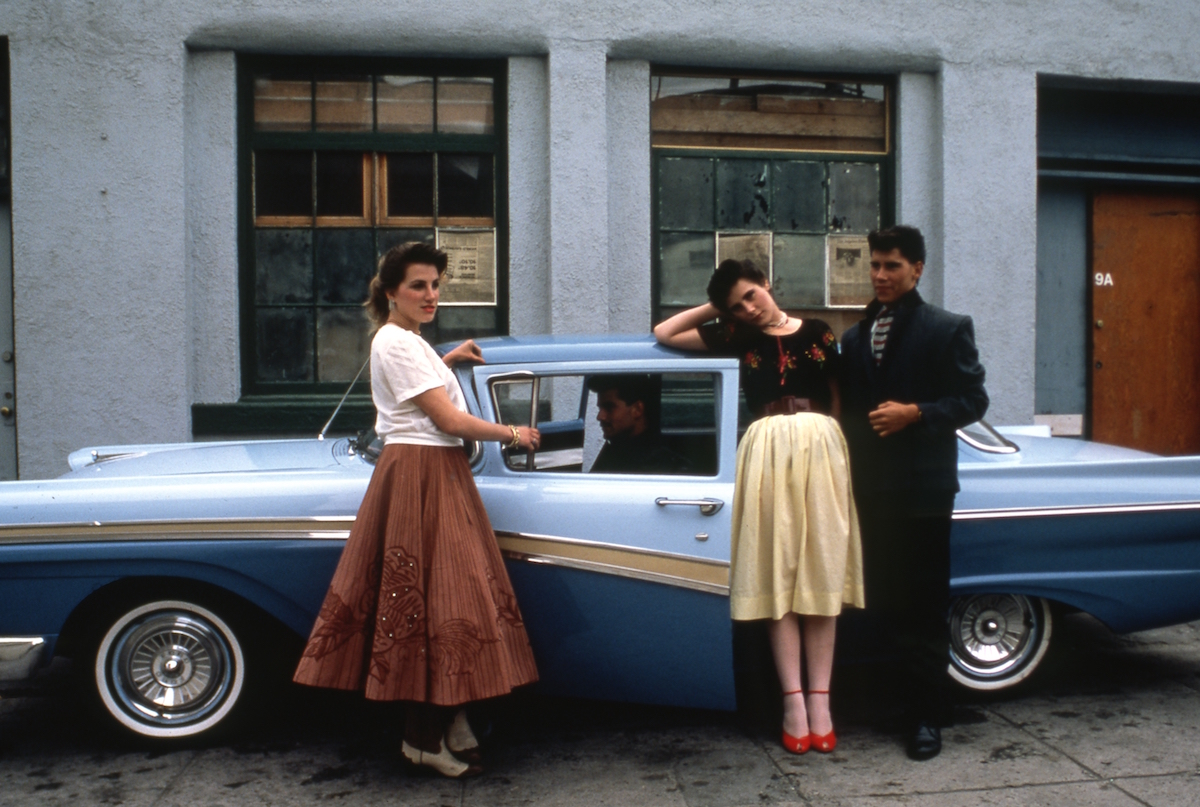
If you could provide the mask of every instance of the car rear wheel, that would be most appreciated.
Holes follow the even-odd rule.
[[[976,594],[955,599],[951,605],[949,621],[950,657],[949,673],[954,679],[967,688],[986,691],[998,690],[1014,686],[1029,677],[1043,661],[1050,643],[1052,624],[1050,604],[1044,599],[1016,594]]]
[[[100,639],[95,658],[93,681],[103,709],[121,726],[136,734],[151,738],[185,738],[210,730],[227,719],[241,699],[245,682],[245,662],[241,640],[227,622],[210,610],[193,602],[163,599],[125,610],[109,625]]]

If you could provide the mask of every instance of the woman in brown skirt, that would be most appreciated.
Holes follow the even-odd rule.
[[[412,242],[391,249],[380,261],[365,306],[378,328],[371,351],[372,396],[378,413],[375,427],[384,447],[295,676],[300,684],[361,691],[371,700],[408,702],[402,754],[410,761],[454,778],[480,773],[479,751],[462,706],[470,702],[495,697],[538,679],[532,651],[495,538],[462,449],[462,439],[500,441],[514,448],[536,449],[540,439],[537,429],[490,423],[467,414],[464,396],[450,367],[460,361],[483,361],[478,347],[468,340],[441,359],[419,335],[420,325],[431,321],[437,309],[440,278],[447,266],[447,254],[427,244]]]

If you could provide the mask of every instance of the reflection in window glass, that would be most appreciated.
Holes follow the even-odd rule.
[[[773,252],[773,296],[779,305],[789,308],[809,308],[825,306],[825,239],[821,236],[778,233],[774,235]]]
[[[254,156],[255,184],[255,213],[256,217],[271,216],[311,216],[313,212],[312,203],[312,153],[305,151],[257,151]]]
[[[879,164],[853,163],[831,163],[829,168],[830,176],[829,200],[831,229],[841,232],[865,234],[879,227],[880,214],[879,201]]]
[[[317,368],[318,380],[326,382],[348,382],[353,379],[369,355],[371,327],[362,309],[356,307],[319,310],[317,317],[317,343],[319,347],[317,358]]]
[[[435,231],[431,228],[389,228],[377,230],[376,235],[376,253],[378,258],[393,247],[412,241],[419,241],[436,245]]]
[[[369,229],[319,229],[315,231],[315,267],[317,298],[318,303],[347,304],[356,304],[365,299],[368,286],[375,269],[373,234]]]
[[[713,161],[708,158],[662,158],[659,167],[659,226],[664,229],[680,229],[707,230],[713,227],[714,218],[713,179]]]
[[[693,234],[685,233],[662,233],[659,238],[661,275],[660,280],[660,298],[662,306],[691,306],[707,302],[706,288],[715,264],[715,243],[712,233]]]
[[[387,155],[387,205],[386,216],[391,217],[415,217],[432,219],[434,206],[433,179],[433,155],[426,153],[393,153]]]
[[[317,131],[371,131],[373,120],[373,85],[370,75],[369,76],[318,78],[316,82],[315,99],[315,123]]]
[[[298,309],[260,309],[257,318],[257,375],[260,379],[279,382],[307,382],[313,380],[313,322],[311,308]]]
[[[381,132],[406,133],[423,133],[432,132],[434,127],[433,107],[434,95],[433,77],[381,75],[376,84],[377,100],[377,129]]]
[[[777,160],[772,162],[772,184],[774,195],[774,226],[776,231],[794,231],[820,233],[826,232],[826,197],[825,192],[826,164],[821,162]]]
[[[292,79],[258,75],[254,81],[254,114],[255,128],[260,131],[309,131],[312,127],[312,82],[307,79]]]
[[[439,77],[437,81],[437,131],[444,133],[477,134],[492,134],[494,130],[493,78],[455,78]]]
[[[767,161],[758,160],[739,160],[718,160],[716,175],[717,197],[717,229],[768,229],[770,225],[770,174]]]
[[[491,218],[493,214],[493,177],[492,156],[488,154],[438,154],[438,197],[437,205],[439,218],[456,217]]]
[[[256,288],[255,301],[260,304],[305,303],[312,300],[312,231],[307,229],[260,229],[255,232]]]
[[[365,217],[364,204],[364,185],[363,154],[356,152],[333,152],[323,151],[316,154],[317,171],[316,210],[318,216],[347,217],[361,218]]]

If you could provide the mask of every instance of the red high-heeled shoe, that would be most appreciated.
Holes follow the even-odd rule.
[[[790,753],[799,755],[807,752],[810,748],[812,735],[808,734],[802,737],[796,737],[783,730],[781,742],[782,746]],[[789,695],[799,694],[803,695],[803,690],[800,689],[782,693],[785,697]]]
[[[809,738],[810,746],[819,752],[824,753],[830,753],[836,748],[837,740],[835,733],[832,729],[828,734],[820,735],[810,733]],[[829,690],[810,690],[809,694],[829,694]]]

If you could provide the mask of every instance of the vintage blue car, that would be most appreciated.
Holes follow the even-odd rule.
[[[70,454],[70,471],[56,480],[3,483],[0,492],[0,680],[28,677],[57,654],[72,657],[102,713],[139,736],[180,739],[211,730],[233,715],[256,676],[283,675],[295,656],[278,660],[279,636],[307,637],[371,473],[376,447],[369,435],[351,438],[97,447]],[[536,423],[544,436],[540,451],[527,456],[491,443],[468,446],[476,479],[507,561],[537,657],[543,691],[594,698],[725,709],[736,707],[732,629],[728,614],[730,511],[737,439],[746,422],[735,361],[665,350],[647,337],[498,338],[481,342],[487,364],[456,369],[474,414],[507,423]],[[981,423],[960,431],[961,492],[954,524],[950,671],[961,684],[982,690],[1008,687],[1030,676],[1046,654],[1057,607],[1084,610],[1121,633],[1200,619],[1200,458],[1168,458],[1076,440],[1031,436],[1028,429],[999,432]],[[644,373],[655,389],[657,429],[680,463],[677,468],[597,474],[590,469],[603,443],[595,418],[597,377]]]

